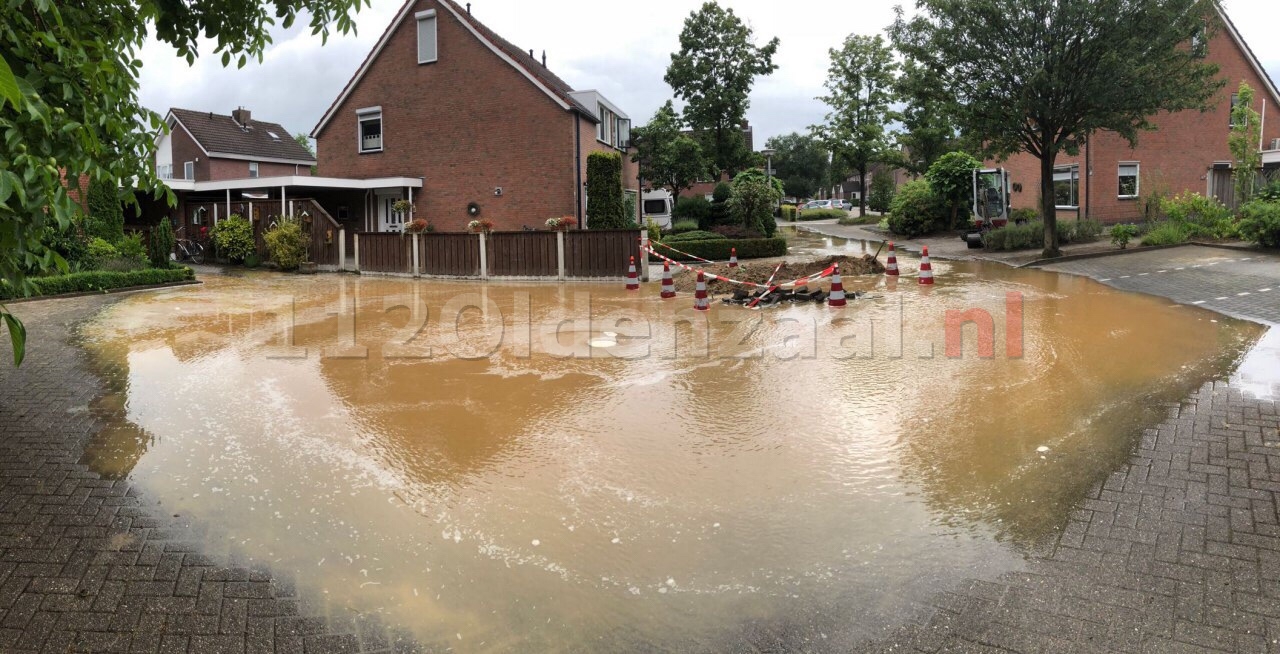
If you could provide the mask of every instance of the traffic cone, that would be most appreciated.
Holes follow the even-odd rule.
[[[731,248],[731,256],[728,265],[730,268],[734,268],[739,266],[739,265],[736,253],[736,248]]]
[[[828,303],[829,307],[842,307],[846,306],[846,299],[838,266],[834,269]]]
[[[699,270],[697,278],[695,290],[695,296],[694,309],[700,311],[705,311],[709,310],[709,303],[705,278],[703,272]]]
[[[673,281],[669,262],[664,261],[663,276],[661,286],[661,298],[668,299],[676,297],[676,293]]]
[[[626,290],[639,290],[639,282],[635,262],[635,257],[631,255],[626,286]]]
[[[933,274],[928,252],[928,247],[924,245],[919,271],[919,276],[918,280],[920,285],[933,285],[934,281]]]
[[[885,274],[889,276],[899,276],[899,270],[896,258],[895,246],[893,242],[888,242],[888,253]]]

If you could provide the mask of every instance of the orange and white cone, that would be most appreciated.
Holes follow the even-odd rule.
[[[889,276],[899,276],[899,270],[896,255],[895,246],[893,242],[888,242],[888,253],[885,274]]]
[[[739,266],[739,264],[736,253],[736,248],[731,248],[731,254],[728,265],[731,269]]]
[[[661,298],[668,299],[676,297],[676,293],[673,281],[669,262],[664,261],[663,277],[661,285]]]
[[[838,265],[834,269],[828,303],[829,307],[842,307],[846,306],[846,298],[842,283]]]
[[[635,257],[631,255],[626,286],[626,290],[639,290],[639,283],[635,261]]]
[[[704,273],[699,270],[697,278],[695,290],[695,295],[694,310],[705,311],[709,310],[709,302],[707,292],[707,288]]]
[[[934,278],[928,252],[928,247],[924,245],[923,249],[919,271],[919,276],[918,280],[920,285],[934,285]]]

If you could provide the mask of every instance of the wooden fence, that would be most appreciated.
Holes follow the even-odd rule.
[[[302,218],[304,230],[309,230],[310,246],[310,259],[324,269],[337,270],[343,257],[344,248],[342,242],[344,234],[340,225],[318,202],[310,198],[299,198],[287,201],[287,208],[293,216]],[[265,242],[265,232],[278,221],[281,205],[278,201],[233,201],[229,206],[231,213],[250,218],[253,231],[256,252],[261,260],[266,261],[270,259]],[[208,240],[208,232],[201,229],[212,230],[215,223],[227,217],[228,204],[210,201],[201,203],[187,203],[187,216],[179,217],[179,224],[174,226],[178,237],[201,241]],[[206,243],[207,252],[212,247],[211,243]]]
[[[632,256],[641,267],[640,245],[643,232],[638,230],[592,230],[563,232],[538,231],[496,232],[489,234],[439,233],[407,234],[385,233],[357,233],[352,244],[355,255],[354,267],[357,271],[392,274],[470,278],[547,279],[618,279],[626,277]]]

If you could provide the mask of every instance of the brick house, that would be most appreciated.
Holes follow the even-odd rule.
[[[733,181],[728,172],[722,172],[718,180],[704,180],[696,182],[692,187],[681,191],[680,197],[691,197],[702,196],[709,200],[711,199],[715,189],[719,184]],[[747,149],[754,152],[754,133],[749,121],[744,121],[742,127],[743,138]],[[683,130],[681,134],[691,137],[697,136],[692,130]]]
[[[1206,59],[1220,67],[1220,77],[1227,82],[1211,110],[1162,113],[1152,120],[1157,130],[1139,133],[1137,147],[1131,147],[1122,137],[1108,132],[1095,134],[1077,156],[1058,155],[1055,170],[1055,194],[1059,217],[1085,216],[1107,222],[1131,221],[1141,218],[1139,197],[1153,189],[1172,194],[1190,191],[1212,196],[1231,206],[1234,202],[1231,173],[1232,159],[1227,145],[1234,94],[1242,80],[1255,90],[1254,109],[1263,116],[1260,147],[1267,172],[1280,166],[1280,92],[1220,6],[1221,26],[1204,46]],[[1004,162],[986,162],[990,166],[1002,166],[1010,171],[1012,207],[1039,209],[1040,161],[1026,153],[1017,153]]]
[[[253,120],[249,110],[239,108],[227,115],[172,108],[165,119],[169,129],[157,134],[155,161],[157,176],[163,180],[207,181],[303,175],[310,175],[310,168],[316,164],[315,157],[302,146],[280,124]]]
[[[573,216],[581,226],[585,219],[586,157],[594,151],[614,151],[623,156],[623,189],[638,196],[638,169],[628,156],[630,121],[624,112],[598,92],[575,90],[546,67],[545,52],[541,61],[500,37],[452,0],[407,0],[370,53],[314,129],[321,174],[360,179],[398,176],[421,179],[421,192],[410,198],[394,188],[376,192],[356,230],[388,231],[384,218],[394,200],[407,199],[413,203],[414,217],[423,218],[441,231],[460,231],[475,217],[491,220],[499,231],[541,227],[549,217]]]

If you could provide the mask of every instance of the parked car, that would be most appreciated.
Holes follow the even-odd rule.
[[[643,223],[646,224],[650,221],[654,222],[661,228],[666,229],[671,227],[673,223],[673,216],[674,200],[669,191],[662,189],[650,191],[645,191],[642,196],[642,207]]]
[[[830,209],[834,208],[834,201],[830,200],[811,200],[802,208],[806,210],[811,209]]]
[[[851,211],[853,207],[852,202],[848,200],[839,200],[839,205],[841,206],[837,207],[846,211]]]

